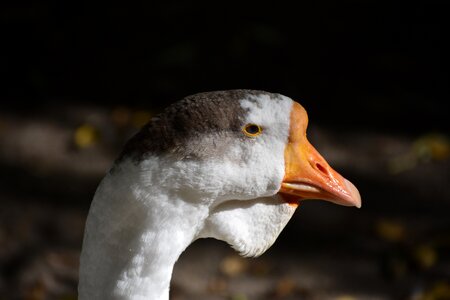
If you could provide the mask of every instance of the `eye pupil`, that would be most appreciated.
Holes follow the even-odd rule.
[[[249,125],[247,128],[247,132],[252,133],[250,134],[255,134],[259,132],[259,127],[255,125]]]
[[[244,126],[243,131],[247,136],[253,137],[257,136],[262,133],[262,129],[259,125],[255,124],[248,124]]]

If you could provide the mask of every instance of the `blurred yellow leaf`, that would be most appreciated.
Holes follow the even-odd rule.
[[[241,293],[237,294],[231,296],[231,300],[246,300],[248,299],[246,295]]]
[[[152,114],[148,111],[142,110],[140,110],[133,113],[131,121],[132,121],[132,125],[137,128],[141,128],[142,127],[149,122],[152,116]]]
[[[354,300],[358,299],[354,297],[349,295],[341,295],[343,296],[339,296],[335,299],[338,300]]]
[[[440,161],[446,160],[450,158],[450,140],[447,136],[440,134],[429,134],[416,139],[408,152],[393,158],[388,162],[388,168],[390,173],[395,174],[401,173],[415,168],[419,163],[431,160]]]
[[[435,250],[435,249],[430,246],[426,245],[421,245],[414,250],[414,256],[417,261],[422,267],[427,268],[432,267],[437,261],[438,256]]]
[[[234,277],[245,272],[246,271],[248,267],[248,263],[245,259],[241,257],[236,255],[232,255],[232,256],[225,257],[222,261],[220,265],[220,271],[224,274],[230,277]]]
[[[441,134],[430,134],[422,137],[416,140],[413,146],[413,151],[418,158],[422,159],[445,160],[450,157],[450,142],[449,138]]]
[[[87,124],[84,124],[76,129],[74,135],[74,142],[77,147],[81,148],[85,148],[92,145],[97,142],[98,142],[100,136],[99,132],[96,128],[91,125]]]
[[[438,282],[428,291],[427,291],[417,299],[421,300],[446,300],[450,299],[450,284],[446,282]]]
[[[377,221],[375,226],[376,232],[378,236],[385,240],[393,242],[396,242],[404,239],[406,235],[406,231],[404,226],[400,223],[396,221],[382,219]]]

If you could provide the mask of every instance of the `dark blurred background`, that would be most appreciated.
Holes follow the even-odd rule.
[[[310,201],[302,206],[272,249],[259,260],[243,261],[224,245],[216,241],[198,241],[182,257],[175,269],[171,295],[176,299],[450,299],[450,220],[449,163],[450,149],[447,101],[449,97],[449,69],[446,23],[448,14],[441,2],[381,3],[377,1],[317,1],[313,3],[216,2],[146,1],[136,3],[108,4],[41,1],[2,3],[0,9],[1,34],[0,71],[2,76],[0,94],[0,223],[0,299],[75,299],[78,259],[85,217],[96,186],[128,138],[156,113],[171,103],[193,93],[236,88],[259,89],[284,94],[302,103],[310,114],[309,138],[330,163],[358,186],[363,197],[363,209],[356,210]],[[204,253],[217,253],[209,259]]]

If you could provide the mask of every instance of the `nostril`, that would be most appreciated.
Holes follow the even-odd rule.
[[[316,165],[317,170],[318,170],[325,175],[328,175],[327,169],[322,165],[319,163],[314,164]]]

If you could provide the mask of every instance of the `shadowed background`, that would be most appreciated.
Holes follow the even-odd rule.
[[[281,93],[300,102],[310,112],[309,138],[330,164],[359,187],[363,200],[362,210],[339,207],[320,202],[307,202],[302,205],[271,250],[260,259],[241,260],[224,244],[212,240],[197,242],[184,253],[176,267],[172,287],[172,299],[450,299],[450,220],[449,163],[450,151],[448,111],[445,107],[449,96],[448,48],[443,47],[449,33],[444,30],[446,14],[439,2],[381,4],[374,1],[317,1],[311,4],[222,3],[162,1],[115,5],[86,4],[43,1],[31,4],[2,4],[0,11],[1,32],[0,71],[2,76],[0,113],[0,299],[76,299],[77,267],[85,217],[96,186],[128,138],[156,113],[171,103],[193,93],[214,90],[245,88]]]

